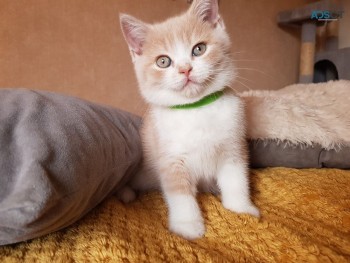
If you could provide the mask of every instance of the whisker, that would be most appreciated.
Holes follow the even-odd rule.
[[[253,68],[236,68],[234,69],[241,70],[249,70],[253,71],[258,72],[265,75],[266,76],[270,78],[273,78],[273,76],[266,73],[260,70]]]
[[[239,75],[236,75],[235,78],[238,78],[251,82],[253,85],[255,82],[249,79],[243,77]]]
[[[244,86],[248,91],[253,90],[248,86],[246,85],[242,82],[237,79],[234,81],[236,81],[240,84]]]
[[[230,85],[228,86],[226,86],[235,92],[236,93],[238,93],[238,91]]]
[[[240,51],[231,52],[232,56],[234,54],[238,54],[247,53],[247,51],[242,50]]]
[[[244,59],[233,59],[230,61],[237,62],[243,62],[241,61],[245,62],[247,61],[250,62],[260,62],[264,60],[258,60]]]

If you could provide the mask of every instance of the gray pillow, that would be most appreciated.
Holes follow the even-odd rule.
[[[329,168],[350,169],[350,147],[345,145],[339,149],[335,150],[333,149],[327,150],[318,144],[314,144],[311,146],[301,144],[297,145],[293,145],[291,142],[285,141],[279,141],[271,139],[266,139],[262,140],[249,140],[250,156],[250,163],[252,168],[277,167],[306,168],[323,168],[321,167]]]
[[[63,228],[75,222],[103,200],[122,186],[137,167],[141,158],[141,147],[138,129],[140,122],[140,118],[125,112],[91,103],[75,98],[42,91],[36,91],[21,89],[0,89],[0,245],[9,244],[34,238]]]

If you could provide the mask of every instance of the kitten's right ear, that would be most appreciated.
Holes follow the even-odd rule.
[[[139,20],[129,15],[124,14],[120,14],[120,22],[122,31],[125,39],[132,53],[139,55],[143,54],[142,53],[142,47],[144,43],[146,37],[147,31],[148,28],[146,24]]]

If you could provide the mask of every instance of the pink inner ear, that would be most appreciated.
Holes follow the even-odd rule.
[[[136,54],[141,55],[142,53],[142,42],[136,37],[131,33],[133,32],[128,31],[125,36],[127,43],[128,41],[129,47],[129,48],[135,52]]]
[[[208,18],[209,22],[214,23],[216,23],[218,20],[219,15],[218,12],[218,4],[217,0],[212,0],[211,2],[211,6],[209,14],[208,13]]]
[[[128,44],[129,48],[133,51],[138,55],[142,55],[142,47],[145,39],[146,33],[146,25],[142,22],[130,16],[126,15],[121,15],[120,19],[121,23],[121,26],[124,36],[125,39]]]
[[[191,7],[191,11],[196,15],[205,21],[215,24],[217,23],[219,18],[218,9],[218,1],[216,0],[194,0]]]

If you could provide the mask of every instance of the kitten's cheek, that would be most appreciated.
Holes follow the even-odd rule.
[[[148,78],[148,80],[150,83],[154,83],[156,85],[164,85],[164,83],[166,83],[169,76],[167,76],[166,72],[163,71],[156,68],[152,68],[152,70],[149,70],[145,72]]]

